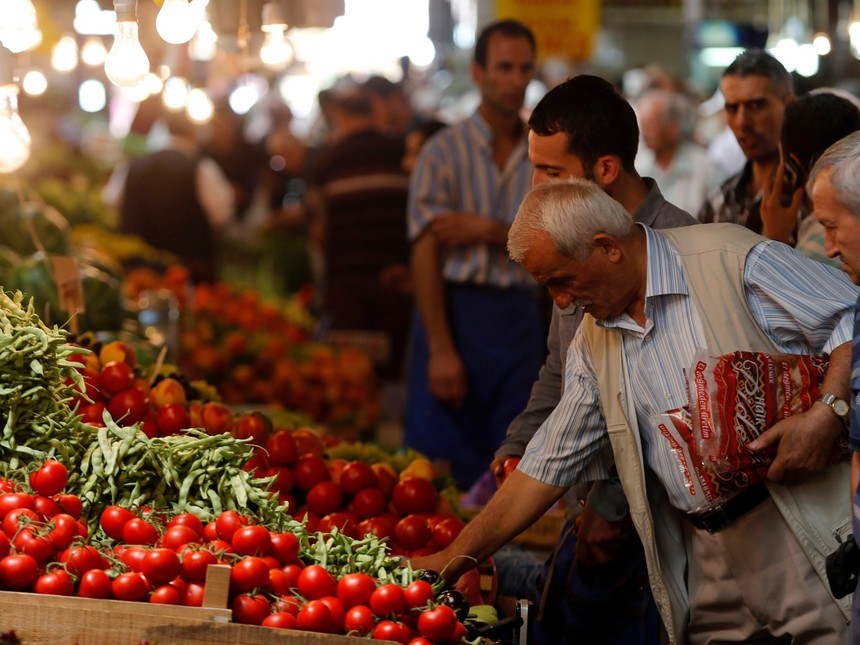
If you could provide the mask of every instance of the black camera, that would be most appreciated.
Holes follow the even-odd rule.
[[[860,551],[852,535],[848,535],[845,541],[841,543],[837,550],[826,557],[825,564],[825,569],[831,591],[836,599],[842,598],[853,592],[857,586],[858,574],[860,570]]]

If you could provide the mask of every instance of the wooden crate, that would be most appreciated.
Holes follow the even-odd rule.
[[[24,645],[223,645],[320,645],[324,643],[354,645],[354,638],[301,631],[276,629],[231,623],[231,609],[226,608],[226,590],[223,566],[214,565],[222,571],[214,574],[210,568],[203,607],[190,607],[45,595],[28,593],[0,592],[0,632],[14,631]],[[229,567],[226,567],[226,582],[229,582]],[[221,607],[207,606],[217,601]]]

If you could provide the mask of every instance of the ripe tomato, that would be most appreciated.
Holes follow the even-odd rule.
[[[295,477],[292,469],[287,466],[268,466],[262,471],[260,476],[265,478],[274,477],[271,487],[271,489],[281,495],[288,495],[292,492],[295,485]]]
[[[396,484],[392,492],[392,501],[395,507],[401,514],[406,515],[415,513],[430,512],[435,508],[438,498],[438,493],[432,481],[421,477],[407,477]]]
[[[293,473],[295,480],[295,486],[300,489],[307,491],[320,482],[331,480],[331,474],[324,459],[318,456],[312,455],[307,455],[299,458],[293,469]]]
[[[107,406],[104,402],[100,401],[95,402],[78,409],[79,413],[82,413],[81,421],[86,424],[103,424],[104,416],[104,412]]]
[[[215,523],[218,537],[223,540],[230,542],[236,530],[247,524],[247,519],[242,516],[237,512],[233,510],[227,510],[220,513],[216,519]]]
[[[455,517],[451,517],[442,520],[436,524],[432,530],[432,543],[435,548],[439,550],[443,549],[450,545],[459,534],[465,525],[463,521]]]
[[[234,622],[245,624],[260,625],[269,614],[271,610],[271,604],[269,600],[261,594],[250,595],[243,593],[236,596],[233,600],[231,604]]]
[[[25,493],[5,493],[0,495],[0,521],[2,521],[9,512],[19,508],[27,508],[32,510],[34,507],[34,500],[33,496]]]
[[[33,509],[41,519],[48,519],[53,517],[63,511],[59,505],[53,498],[42,495],[34,495],[33,500]]]
[[[82,511],[82,502],[78,496],[73,494],[61,494],[54,496],[54,499],[61,508],[63,512],[67,513],[76,519],[80,519]]]
[[[258,525],[252,525],[239,528],[233,534],[231,541],[233,551],[237,554],[242,556],[253,555],[261,557],[270,553],[272,547],[272,543],[269,531],[265,527]]]
[[[90,569],[84,573],[80,577],[77,595],[81,597],[97,599],[105,599],[110,598],[112,591],[112,586],[110,577],[107,572],[101,569]]]
[[[452,638],[458,621],[454,610],[445,605],[441,605],[422,613],[418,619],[418,629],[421,634],[429,640],[434,641],[445,641]]]
[[[255,411],[239,415],[234,418],[231,433],[236,439],[249,439],[251,445],[258,446],[265,446],[269,439],[272,428],[271,420],[264,414],[258,411]]]
[[[268,460],[271,466],[292,466],[298,459],[298,449],[295,441],[290,432],[286,430],[279,430],[270,436],[269,440],[265,443],[265,449],[268,455]]]
[[[38,516],[34,510],[27,508],[18,508],[7,513],[2,523],[3,531],[9,538],[14,538],[20,529],[38,522]]]
[[[108,404],[108,411],[113,419],[118,423],[128,426],[139,422],[144,419],[149,409],[149,402],[147,396],[137,388],[132,386],[122,390],[113,395]]]
[[[134,513],[127,509],[116,505],[105,507],[100,516],[100,525],[107,536],[115,540],[123,540],[123,529],[128,521],[136,517]]]
[[[190,423],[188,411],[184,405],[180,403],[167,403],[158,410],[155,421],[158,428],[158,434],[163,437],[175,434],[189,427]]]
[[[188,550],[184,552],[182,560],[183,578],[190,582],[204,582],[208,565],[218,563],[218,559],[212,551],[204,550]]]
[[[427,606],[429,602],[435,598],[436,594],[432,586],[429,582],[422,580],[415,580],[406,587],[404,593],[409,607],[415,609]]]
[[[385,616],[394,615],[408,611],[409,606],[405,596],[404,588],[394,583],[389,583],[376,588],[370,597],[370,607],[377,616]]]
[[[177,587],[171,584],[163,584],[155,588],[149,598],[149,603],[156,604],[183,605],[183,592]]]
[[[344,629],[348,635],[366,636],[372,632],[374,627],[374,615],[372,611],[368,606],[360,605],[356,605],[346,610],[344,621]]]
[[[20,530],[12,541],[12,546],[17,553],[30,555],[39,563],[46,562],[54,553],[54,548],[51,542],[46,536],[38,534],[31,528],[25,528]]]
[[[331,613],[327,605],[320,600],[309,600],[299,612],[297,616],[297,623],[300,629],[308,631],[327,633],[329,626],[331,617]]]
[[[242,558],[242,559],[232,566],[230,579],[232,587],[239,593],[244,593],[250,591],[255,588],[261,588],[266,586],[269,581],[269,568],[267,563],[261,558],[253,556]]]
[[[189,582],[183,593],[182,605],[187,606],[202,607],[204,592],[204,585],[196,582]]]
[[[273,611],[288,613],[296,617],[305,602],[291,593],[282,595],[276,600],[273,606]]]
[[[164,585],[180,575],[182,569],[182,565],[179,557],[176,552],[168,548],[156,548],[148,551],[143,558],[141,564],[141,571],[152,585],[157,586]]]
[[[321,518],[317,526],[317,530],[326,533],[330,533],[336,528],[341,533],[353,538],[358,538],[358,531],[357,527],[358,519],[354,514],[346,511],[336,511]]]
[[[345,609],[343,604],[340,599],[334,596],[323,596],[320,600],[328,607],[330,614],[328,629],[327,631],[331,633],[339,633],[343,631],[344,625]]]
[[[289,585],[291,589],[297,587],[298,579],[303,567],[300,563],[298,564],[289,564],[283,567],[282,570],[288,577]]]
[[[129,364],[121,361],[112,361],[103,365],[99,373],[99,377],[102,391],[110,394],[114,394],[131,387],[135,379],[135,375],[133,370]]]
[[[78,521],[70,515],[65,513],[61,513],[54,516],[51,520],[52,527],[47,535],[55,551],[59,552],[63,551],[69,547],[76,536],[80,535],[80,527]]]
[[[266,590],[280,596],[288,594],[291,592],[292,584],[291,576],[281,568],[271,568],[268,573],[269,579]]]
[[[319,515],[324,516],[334,512],[340,509],[343,503],[343,495],[340,486],[332,481],[324,481],[315,485],[307,492],[306,501],[308,508],[313,512]]]
[[[45,496],[55,495],[61,493],[67,484],[69,476],[67,469],[61,462],[54,460],[45,460],[39,469],[30,474],[29,479],[30,486],[37,494]]]
[[[103,570],[108,568],[109,564],[102,554],[93,546],[85,545],[87,546],[72,546],[61,554],[59,560],[64,563],[68,571],[74,576],[81,576],[88,571],[93,570]]]
[[[342,602],[344,607],[348,609],[357,605],[369,605],[370,598],[376,587],[376,580],[369,575],[364,573],[352,573],[344,576],[337,582],[337,596]]]
[[[7,556],[11,550],[11,540],[4,532],[0,532],[0,558]]]
[[[359,535],[363,537],[370,533],[375,535],[380,538],[392,538],[396,523],[392,520],[385,517],[377,516],[361,521],[358,526]]]
[[[113,580],[111,585],[112,591],[112,597],[119,600],[136,601],[141,601],[147,596],[149,589],[147,582],[141,574],[136,572],[129,572],[121,574]]]
[[[386,504],[386,499],[381,489],[375,486],[366,487],[357,492],[353,498],[351,507],[358,517],[363,519],[375,516],[382,512],[385,508]]]
[[[319,565],[310,565],[302,569],[298,577],[297,584],[298,591],[301,596],[310,600],[320,599],[324,596],[335,595],[337,591],[337,582],[325,568]]]
[[[133,571],[138,572],[142,572],[143,566],[143,561],[149,551],[145,547],[133,545],[124,548],[119,555],[122,562]]]
[[[405,517],[398,522],[395,528],[395,534],[397,542],[404,548],[411,551],[425,546],[430,540],[432,536],[431,530],[425,518],[417,514],[413,514]]]
[[[295,534],[287,532],[285,533],[270,533],[270,539],[272,547],[271,554],[283,565],[298,562],[299,544],[299,539]]]
[[[261,625],[267,627],[285,629],[298,629],[298,622],[295,616],[286,612],[277,612],[269,615],[262,621]]]
[[[152,524],[141,518],[134,517],[125,524],[122,533],[122,539],[126,544],[139,545],[153,545],[157,543],[160,537],[157,528]]]
[[[68,572],[63,569],[57,569],[49,573],[46,573],[38,577],[34,585],[33,592],[42,594],[70,596],[75,594],[75,584]]]
[[[189,526],[178,524],[167,528],[161,539],[162,546],[177,552],[185,545],[195,543],[201,540],[200,534],[196,532]]]
[[[407,626],[401,623],[390,620],[384,620],[377,624],[372,633],[373,640],[388,640],[406,644],[412,637],[412,632]]]
[[[407,645],[433,645],[433,643],[425,638],[420,636],[412,639],[408,641]]]
[[[369,464],[359,461],[351,461],[343,469],[340,476],[340,484],[345,494],[349,496],[353,496],[361,490],[368,487],[378,487],[379,481],[377,476]]]
[[[28,590],[38,578],[38,563],[32,556],[24,554],[13,554],[0,559],[0,584],[5,589],[16,591]]]
[[[203,536],[204,527],[202,522],[199,517],[198,517],[192,513],[187,512],[178,514],[171,519],[168,523],[168,528],[178,525],[188,526],[200,536]]]

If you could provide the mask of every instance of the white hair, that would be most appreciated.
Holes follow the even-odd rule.
[[[860,131],[856,131],[833,144],[818,158],[810,172],[806,187],[807,192],[811,194],[812,188],[817,178],[822,172],[829,171],[829,181],[837,199],[842,205],[856,216],[860,217],[860,156]]]
[[[542,184],[532,189],[524,199],[509,232],[507,248],[511,259],[520,263],[534,235],[542,231],[548,234],[560,253],[574,260],[583,260],[591,253],[593,237],[599,233],[607,233],[619,239],[627,238],[632,232],[634,225],[630,216],[622,206],[608,195],[594,182],[582,179],[573,179]]]

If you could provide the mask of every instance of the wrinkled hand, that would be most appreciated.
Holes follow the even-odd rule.
[[[460,408],[468,392],[465,368],[459,354],[453,350],[431,352],[428,371],[429,387],[432,394],[441,404],[456,409]]]
[[[475,566],[473,559],[462,557],[453,556],[443,550],[433,554],[416,558],[408,561],[413,571],[426,569],[440,573],[447,584],[452,585],[467,571]]]
[[[599,565],[614,560],[619,551],[630,538],[633,532],[633,525],[629,515],[617,522],[609,522],[603,519],[587,502],[580,514],[576,519],[577,535],[575,551],[576,567],[582,573],[592,570]]]
[[[438,246],[442,250],[490,241],[491,233],[496,223],[490,218],[468,213],[449,213],[438,217],[433,221],[431,229]]]
[[[767,478],[773,481],[786,483],[796,481],[821,470],[827,465],[836,440],[845,430],[845,424],[824,405],[814,405],[809,411],[788,417],[774,425],[748,446],[753,451],[761,450],[773,445],[777,445],[777,454],[767,473]]]
[[[785,175],[785,167],[781,159],[775,174],[766,179],[763,188],[763,195],[760,207],[763,228],[762,232],[764,236],[776,241],[787,243],[791,243],[797,224],[799,211],[804,195],[804,189],[800,187],[794,190],[790,206],[783,206],[780,197],[781,189]]]

